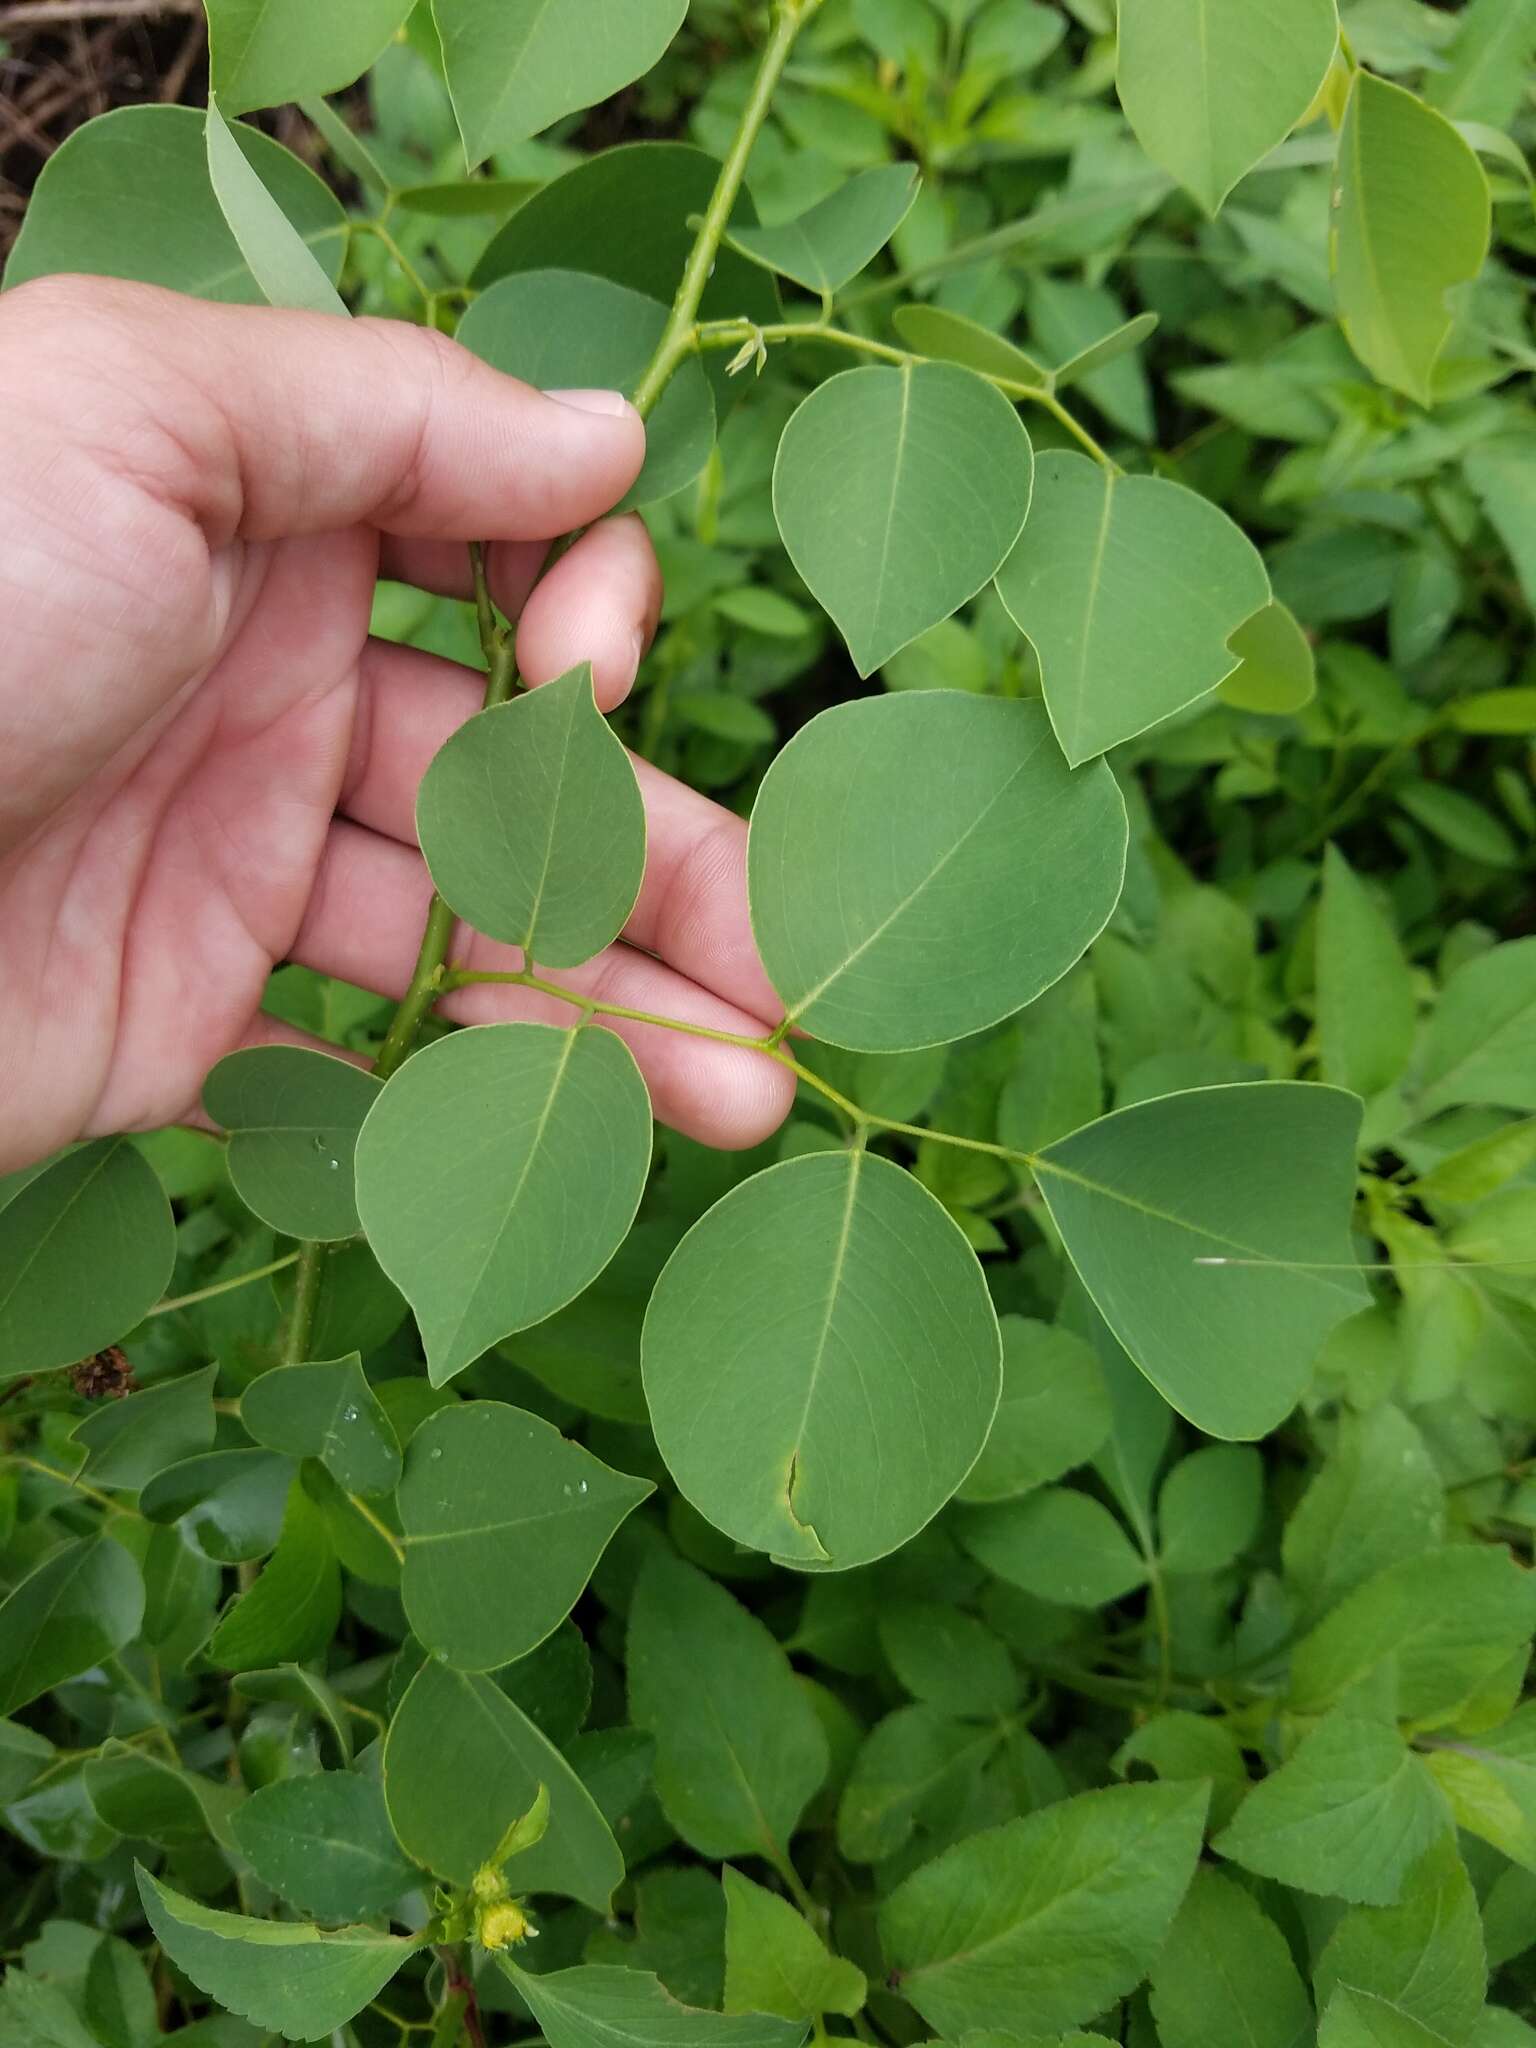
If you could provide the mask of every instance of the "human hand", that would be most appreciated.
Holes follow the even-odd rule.
[[[603,709],[626,695],[660,609],[659,572],[639,518],[602,519],[540,580],[549,539],[601,516],[628,488],[643,461],[643,424],[614,394],[542,395],[492,370],[441,336],[403,325],[190,302],[147,286],[49,278],[0,299],[0,1124],[0,1172],[79,1137],[187,1119],[213,1062],[243,1044],[311,1041],[258,1010],[268,972],[286,958],[397,998],[407,987],[431,890],[413,833],[415,787],[439,744],[480,705],[482,679],[453,663],[368,637],[372,590],[380,573],[441,593],[468,595],[468,540],[488,539],[490,585],[516,630],[520,673],[535,685],[589,659]],[[753,1036],[779,1013],[749,934],[743,822],[640,761],[650,840],[646,883],[623,941],[565,980],[600,1000]],[[750,1051],[622,1022],[662,1120],[719,1147],[749,1145],[785,1115],[793,1082],[781,1066]],[[521,989],[473,987],[443,1005],[460,1022],[522,1017],[569,1022],[568,1006]],[[498,971],[522,965],[516,950],[466,935],[455,964]]]

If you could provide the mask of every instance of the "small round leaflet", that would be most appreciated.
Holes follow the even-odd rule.
[[[771,1168],[735,1188],[688,1233],[664,1269],[653,1294],[643,1334],[644,1383],[657,1443],[681,1491],[715,1526],[742,1543],[806,1568],[846,1568],[878,1559],[917,1533],[953,1494],[987,1440],[1001,1386],[999,1329],[979,1266],[955,1223],[913,1178],[887,1160],[856,1150],[811,1155]]]

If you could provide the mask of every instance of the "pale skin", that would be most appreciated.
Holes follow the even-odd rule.
[[[616,393],[540,394],[487,368],[445,338],[399,324],[201,304],[137,284],[50,278],[0,297],[0,1173],[81,1137],[193,1119],[212,1063],[242,1045],[310,1040],[259,1011],[267,974],[290,959],[396,999],[409,982],[431,889],[412,829],[416,785],[437,747],[479,707],[483,679],[468,669],[369,637],[371,593],[381,573],[433,591],[469,595],[468,541],[486,540],[492,593],[517,626],[517,664],[531,686],[590,659],[603,709],[623,701],[659,616],[660,574],[638,517],[604,518],[640,470],[645,428]],[[561,980],[602,1001],[752,1038],[781,1015],[750,938],[743,821],[639,761],[649,832],[646,882],[622,941]],[[794,1077],[763,1054],[659,1028],[609,1019],[637,1054],[659,1119],[714,1146],[746,1147],[768,1136],[788,1111]],[[519,987],[474,987],[448,997],[443,1012],[463,1023],[522,1018],[570,1024],[570,1006]],[[518,952],[461,931],[450,956],[461,969],[515,971]],[[549,541],[578,527],[584,537],[542,576]]]

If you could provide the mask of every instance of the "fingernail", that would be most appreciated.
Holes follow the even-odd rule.
[[[617,417],[622,416],[630,410],[629,404],[623,394],[615,390],[593,389],[550,389],[544,395],[562,404],[587,413]]]

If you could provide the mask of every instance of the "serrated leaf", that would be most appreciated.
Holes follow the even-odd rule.
[[[391,1492],[402,1472],[398,1440],[354,1353],[343,1358],[278,1367],[254,1380],[241,1397],[241,1422],[255,1442],[297,1458],[317,1457],[342,1489],[365,1495]]]
[[[203,1652],[213,1665],[228,1671],[261,1669],[285,1661],[302,1662],[319,1655],[334,1634],[341,1610],[341,1574],[324,1517],[296,1480],[291,1488],[276,1549],[249,1590],[242,1592],[223,1616]]]
[[[881,1610],[877,1626],[881,1647],[900,1684],[915,1698],[963,1718],[1007,1714],[1018,1700],[1019,1678],[1003,1640],[979,1620],[938,1601],[902,1600]]]
[[[209,176],[203,113],[187,107],[133,106],[116,109],[76,129],[45,163],[4,275],[7,289],[38,275],[66,272],[129,278],[208,299],[246,304],[264,303],[263,293],[222,213]],[[242,125],[233,132],[241,153],[333,284],[340,272],[346,245],[346,217],[339,201],[309,168],[271,139]]]
[[[635,80],[661,58],[682,23],[688,0],[624,0],[617,9],[609,0],[433,0],[433,13],[442,42],[444,68],[471,170],[493,151],[509,149],[571,113],[605,100]]]
[[[866,267],[893,234],[912,206],[919,184],[914,165],[898,164],[867,168],[794,219],[775,226],[727,229],[726,242],[749,258],[818,294],[833,294]]]
[[[73,1149],[39,1169],[0,1178],[0,1382],[74,1363],[121,1339],[161,1297],[175,1260],[175,1232],[170,1207],[160,1183],[137,1149],[125,1138],[102,1138]],[[90,1286],[79,1285],[79,1274],[90,1273]]]
[[[1519,1707],[1503,1725],[1463,1736],[1451,1735],[1435,1738],[1425,1755],[1426,1766],[1450,1802],[1458,1826],[1490,1842],[1515,1863],[1536,1871],[1536,1702]]]
[[[1151,2003],[1161,2048],[1231,2048],[1239,2040],[1245,2048],[1306,2048],[1313,2038],[1312,2008],[1283,1934],[1245,1888],[1212,1868],[1199,1868],[1151,1974]]]
[[[1412,1753],[1394,1727],[1357,1717],[1341,1707],[1309,1732],[1286,1762],[1249,1792],[1231,1823],[1213,1844],[1217,1852],[1253,1871],[1299,1889],[1362,1904],[1395,1904],[1405,1876],[1433,1840],[1450,1826],[1449,1808],[1422,1760]]]
[[[842,632],[861,676],[868,676],[919,635],[954,612],[989,581],[1014,545],[1029,511],[1034,463],[1029,439],[1010,401],[979,377],[949,364],[925,362],[895,368],[863,367],[833,376],[805,398],[785,429],[774,468],[773,503],[779,531],[796,568]]]
[[[686,1841],[706,1858],[761,1855],[782,1870],[793,1830],[829,1770],[827,1738],[813,1707],[790,1669],[786,1655],[761,1623],[705,1574],[667,1553],[654,1553],[641,1571],[629,1614],[628,1678],[631,1719],[656,1739],[655,1788],[669,1819]]]
[[[318,94],[336,92],[353,83],[389,44],[410,10],[411,0],[348,0],[345,8],[319,10],[308,0],[208,0],[211,83],[227,113],[233,115]]]
[[[344,1771],[327,1771],[280,1780],[259,1788],[236,1809],[229,1824],[234,1843],[260,1880],[298,1911],[331,1921],[358,1921],[384,1913],[416,1880],[412,1867],[399,1853],[379,1786],[369,1778]]]
[[[1536,937],[1504,943],[1464,963],[1449,979],[1427,1029],[1418,1073],[1423,1113],[1459,1103],[1490,1103],[1512,1108],[1536,1110]]]
[[[254,1919],[213,1909],[176,1892],[136,1865],[140,1897],[155,1938],[177,1967],[219,2004],[290,2041],[321,2041],[366,2006],[427,1937],[402,1938],[355,1926],[328,1932],[308,1924]]]
[[[980,1457],[959,1489],[959,1499],[973,1504],[1011,1499],[1058,1478],[1095,1455],[1110,1432],[1111,1410],[1098,1360],[1091,1347],[1072,1332],[1020,1316],[1001,1316],[1003,1389],[997,1414]]]
[[[1147,1563],[1133,1547],[1121,1524],[1098,1499],[1074,1489],[1050,1486],[1024,1498],[969,1510],[955,1521],[956,1534],[969,1552],[1000,1578],[1040,1598],[1068,1606],[1095,1607],[1116,1600],[1141,1585],[1147,1576]]]
[[[1215,689],[1239,664],[1231,639],[1271,597],[1268,576],[1253,544],[1212,501],[1163,478],[1117,475],[1079,454],[1052,451],[1038,458],[1034,507],[1023,534],[995,577],[1004,605],[1039,656],[1045,699],[1055,731],[1069,762],[1076,766],[1157,724]]]
[[[409,1856],[454,1885],[467,1886],[480,1866],[490,1860],[510,1824],[533,1805],[541,1783],[549,1789],[549,1826],[538,1844],[518,1857],[514,1876],[518,1888],[581,1900],[595,1912],[604,1914],[624,1874],[624,1859],[605,1820],[577,1774],[522,1710],[491,1680],[427,1660],[415,1675],[391,1721],[382,1757],[384,1794],[395,1835]]]
[[[215,1432],[213,1389],[218,1373],[218,1366],[209,1366],[96,1408],[74,1427],[70,1438],[88,1453],[79,1477],[94,1486],[138,1489],[171,1464],[211,1448]]]
[[[961,1799],[997,1747],[1001,1736],[996,1726],[977,1727],[931,1705],[919,1703],[887,1713],[870,1732],[856,1753],[838,1802],[836,1827],[839,1852],[852,1862],[881,1863],[903,1850],[919,1823],[938,1820]]]
[[[796,2048],[806,2033],[805,2024],[762,2014],[722,2014],[679,2004],[650,1972],[594,1964],[535,1976],[504,1960],[502,1966],[528,2004],[550,2048],[676,2048]]]
[[[738,1186],[697,1223],[671,1256],[653,1292],[643,1334],[644,1387],[658,1446],[683,1494],[716,1526],[736,1540],[794,1563],[854,1567],[892,1551],[923,1527],[951,1495],[985,1443],[1000,1388],[998,1329],[979,1267],[958,1229],[931,1195],[899,1167],[862,1151],[835,1151],[790,1160]]]
[[[750,824],[748,874],[753,931],[770,978],[792,1017],[817,1037],[857,1051],[906,1051],[969,1034],[1028,1004],[1067,970],[1103,928],[1121,891],[1126,844],[1123,802],[1107,769],[1069,772],[1060,761],[1039,705],[924,690],[842,704],[812,720],[774,760],[760,788]]]
[[[358,1130],[379,1093],[380,1083],[371,1073],[342,1060],[303,1047],[274,1045],[240,1050],[217,1063],[204,1085],[203,1104],[209,1116],[228,1130],[227,1165],[236,1190],[250,1209],[273,1228],[291,1236],[331,1242],[356,1235],[360,1227],[355,1203],[353,1158]]]
[[[1449,122],[1413,94],[1360,68],[1356,72],[1340,136],[1330,256],[1341,325],[1355,353],[1376,378],[1427,406],[1432,402],[1434,369],[1454,325],[1446,293],[1478,275],[1488,248],[1491,209],[1487,179],[1475,153]]]
[[[44,1692],[116,1653],[138,1633],[144,1611],[144,1584],[138,1567],[126,1549],[106,1536],[66,1543],[19,1581],[0,1604],[0,1714],[9,1715]]]
[[[1332,63],[1339,36],[1335,0],[1292,0],[1278,15],[1261,0],[1121,0],[1116,83],[1121,103],[1142,147],[1214,216],[1235,184],[1281,141],[1308,111]]]
[[[1314,1969],[1314,1989],[1320,2006],[1326,2008],[1339,1991],[1347,1989],[1386,2008],[1391,2019],[1426,2029],[1430,2041],[1463,2044],[1483,2005],[1487,1973],[1477,1900],[1452,1834],[1448,1834],[1420,1859],[1398,1905],[1383,1908],[1357,1907],[1340,1920]],[[1390,2030],[1383,2037],[1396,2046]]]
[[[814,2021],[827,2012],[851,2016],[862,2008],[867,1990],[863,1974],[854,1965],[830,1954],[819,1935],[790,1902],[728,1867],[722,1873],[727,1909],[725,1944],[726,1963],[724,2011],[731,2014],[768,2013],[793,2021]]]
[[[1083,1793],[964,1841],[917,1870],[880,1906],[880,1941],[900,1993],[939,2034],[957,2038],[971,2030],[993,2028],[1016,2035],[1065,2029],[1100,2012],[1140,1981],[1164,1942],[1199,1858],[1207,1787],[1151,1784]]]
[[[645,869],[646,827],[639,787],[625,751],[594,702],[589,663],[510,702],[480,713],[459,727],[431,763],[417,793],[419,842],[437,888],[457,913],[489,936],[518,945],[529,963],[568,968],[594,957],[618,936],[634,907]]]
[[[1165,1570],[1176,1573],[1217,1571],[1232,1563],[1257,1535],[1263,1507],[1264,1469],[1259,1453],[1242,1445],[1214,1445],[1199,1448],[1178,1462],[1166,1476],[1157,1499],[1160,1560]]]
[[[1287,1522],[1281,1547],[1286,1577],[1299,1599],[1303,1618],[1312,1620],[1363,1581],[1402,1556],[1413,1556],[1440,1543],[1444,1534],[1444,1496],[1442,1479],[1420,1433],[1400,1409],[1385,1403],[1360,1416],[1341,1414],[1333,1448]]]
[[[401,1592],[413,1632],[432,1653],[463,1670],[498,1669],[536,1648],[569,1613],[617,1526],[653,1490],[649,1481],[614,1471],[541,1418],[503,1403],[476,1401],[457,1404],[428,1418],[412,1439],[396,1501],[406,1542]]]
[[[348,316],[348,309],[308,246],[247,159],[210,92],[205,131],[209,179],[217,203],[250,272],[265,299],[274,305]]]
[[[365,1124],[358,1145],[358,1205],[371,1246],[417,1314],[433,1384],[442,1384],[501,1338],[553,1314],[601,1272],[629,1230],[650,1168],[651,1104],[633,1057],[616,1035],[600,1029],[513,1024],[462,1030],[418,1052],[387,1086]]]
[[[666,326],[667,310],[662,303],[604,278],[561,269],[519,271],[484,290],[466,311],[455,338],[498,369],[538,387],[632,389],[643,373]],[[691,356],[678,368],[647,421],[645,463],[638,478],[615,509],[622,510],[667,498],[694,480],[710,458],[715,436],[715,408],[711,389],[698,359]]]

